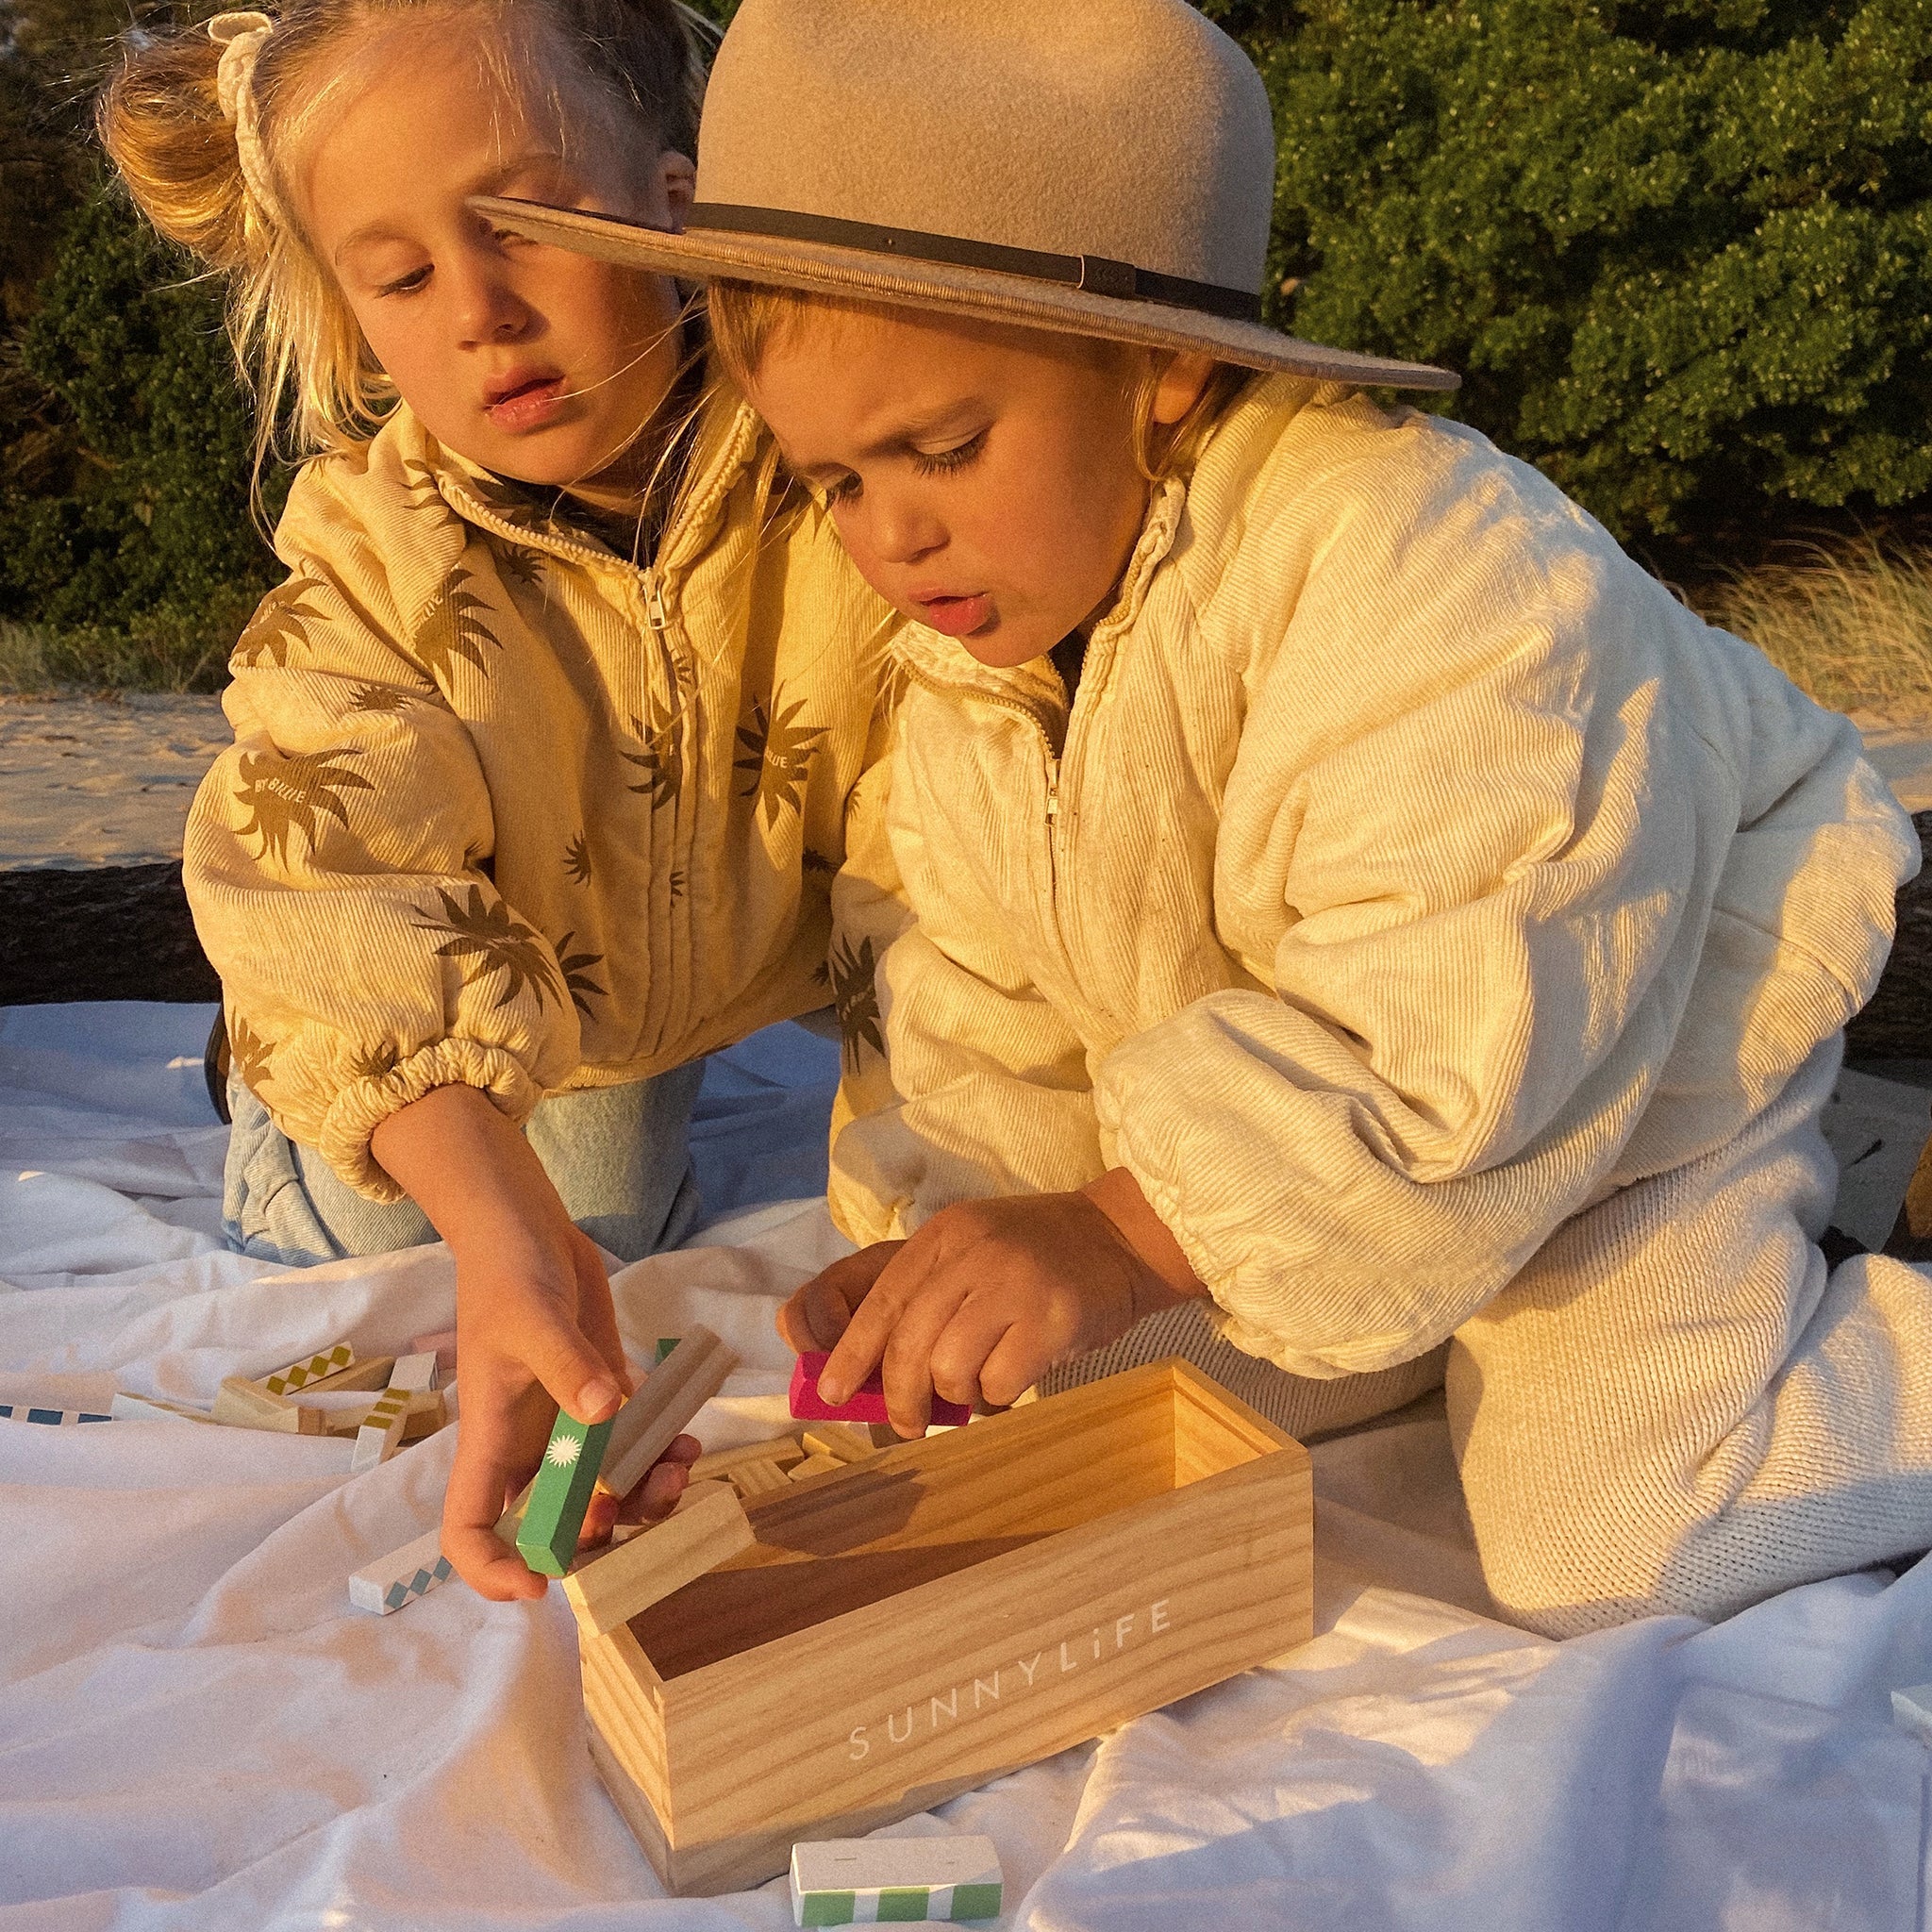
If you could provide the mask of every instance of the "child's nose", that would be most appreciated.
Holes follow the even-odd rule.
[[[465,342],[480,344],[514,340],[527,330],[532,311],[504,277],[477,271],[467,277],[461,290],[455,320]]]
[[[946,533],[938,519],[914,500],[874,500],[873,505],[872,534],[874,547],[883,560],[899,565],[913,564],[944,546]]]

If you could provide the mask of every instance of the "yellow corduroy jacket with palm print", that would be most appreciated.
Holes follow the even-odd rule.
[[[223,979],[234,1065],[284,1130],[375,1199],[398,1192],[369,1149],[377,1123],[437,1086],[470,1084],[520,1122],[547,1091],[638,1080],[840,995],[849,1073],[877,1050],[870,933],[832,933],[831,889],[852,841],[881,819],[892,694],[879,675],[896,619],[858,576],[818,509],[799,500],[772,508],[764,435],[748,410],[714,401],[698,434],[686,491],[644,568],[441,447],[405,408],[361,451],[312,461],[297,479],[275,538],[291,577],[269,595],[237,644],[225,706],[237,738],[200,787],[186,835],[185,876],[202,942]]]

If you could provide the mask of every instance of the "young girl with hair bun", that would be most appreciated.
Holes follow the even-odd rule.
[[[229,281],[237,353],[257,385],[263,455],[282,416],[307,453],[275,539],[289,574],[239,640],[225,704],[237,739],[199,791],[187,833],[185,874],[202,941],[223,978],[234,1116],[225,1204],[232,1239],[251,1253],[299,1264],[446,1238],[456,1260],[464,1415],[444,1520],[446,1553],[486,1595],[533,1596],[544,1586],[490,1534],[507,1494],[533,1469],[557,1405],[588,1423],[611,1414],[629,1384],[597,1242],[629,1259],[679,1240],[695,1213],[686,1128],[705,1053],[824,1001],[833,884],[884,771],[877,663],[894,615],[858,577],[821,514],[773,488],[769,446],[748,408],[704,388],[702,331],[675,286],[512,236],[466,206],[479,191],[533,197],[673,229],[689,208],[702,72],[688,18],[668,0],[293,0],[278,16],[228,13],[191,31],[132,37],[99,109],[105,144],[146,215]],[[650,1507],[675,1497],[690,1442],[646,1486]]]

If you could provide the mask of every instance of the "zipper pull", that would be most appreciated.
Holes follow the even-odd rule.
[[[1047,807],[1046,814],[1050,831],[1057,822],[1058,810],[1058,765],[1057,759],[1049,765]]]
[[[644,581],[647,620],[652,629],[661,634],[668,628],[668,618],[657,570],[649,570],[644,575]]]

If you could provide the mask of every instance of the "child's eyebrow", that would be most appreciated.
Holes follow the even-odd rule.
[[[505,160],[477,175],[462,190],[462,199],[475,194],[500,194],[506,185],[519,176],[535,169],[564,166],[564,158],[552,147],[529,149]],[[380,217],[349,233],[337,246],[332,258],[339,264],[356,247],[373,242],[407,238],[391,220]]]

